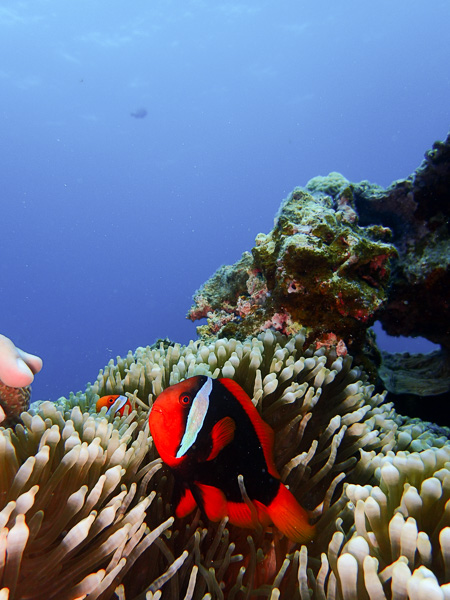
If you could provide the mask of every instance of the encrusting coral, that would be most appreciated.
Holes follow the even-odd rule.
[[[54,403],[38,403],[22,416],[23,423],[13,429],[0,429],[0,585],[2,597],[18,600],[63,599],[220,599],[267,598],[306,599],[415,598],[448,597],[450,551],[448,537],[450,475],[447,468],[450,455],[447,437],[428,430],[421,422],[405,422],[366,381],[349,356],[338,356],[334,350],[304,348],[304,331],[291,338],[269,332],[243,342],[234,339],[140,348],[106,367],[87,390]],[[307,547],[293,544],[275,530],[251,531],[228,525],[226,519],[217,525],[202,521],[199,511],[181,520],[174,520],[171,503],[172,476],[159,460],[148,433],[148,409],[165,387],[197,374],[234,378],[247,392],[275,433],[275,461],[283,480],[316,522],[317,536]],[[135,409],[127,416],[113,418],[94,411],[99,395],[126,393]]]
[[[355,206],[362,223],[379,223],[392,229],[394,243],[399,254],[391,281],[388,299],[379,317],[389,335],[422,336],[446,349],[448,354],[450,347],[450,308],[448,300],[448,291],[450,284],[450,232],[449,228],[450,206],[450,133],[445,140],[435,142],[432,149],[428,150],[422,163],[408,178],[395,181],[386,189],[363,182],[351,185]]]
[[[0,380],[0,423],[7,424],[11,424],[17,421],[19,414],[28,409],[31,391],[30,386],[20,387],[19,388],[7,386]]]
[[[445,411],[450,395],[448,373],[450,369],[450,304],[447,297],[450,284],[450,232],[449,227],[450,133],[444,141],[437,141],[425,155],[425,160],[408,178],[394,181],[387,189],[365,180],[356,183],[335,172],[311,179],[305,186],[296,188],[280,206],[272,232],[257,235],[255,246],[232,265],[221,266],[195,293],[188,317],[193,320],[206,319],[196,330],[205,341],[223,337],[245,338],[271,327],[285,334],[294,334],[300,326],[307,328],[309,341],[348,350],[375,382],[381,361],[374,338],[367,329],[378,319],[388,334],[395,336],[421,336],[442,347],[429,370],[427,357],[421,360],[422,377],[418,377],[416,365],[411,365],[408,354],[395,356],[395,371],[401,371],[401,386],[408,391],[401,391],[397,385],[399,378],[384,355],[384,383],[392,398],[401,402],[403,408],[412,401],[422,405],[421,410],[411,413],[431,421]],[[423,406],[433,409],[428,414]],[[428,385],[431,379],[438,385]]]
[[[234,336],[241,339],[272,327],[285,334],[293,334],[302,327],[308,329],[309,339],[321,339],[330,345],[353,345],[352,352],[359,350],[365,339],[367,325],[373,322],[375,314],[386,301],[391,259],[398,253],[390,242],[391,230],[377,225],[359,227],[350,189],[343,189],[336,199],[331,196],[328,189],[316,188],[312,180],[305,189],[297,188],[283,201],[276,217],[273,230],[267,234],[258,234],[254,248],[233,265],[220,268],[194,295],[194,304],[187,316],[193,320],[207,317],[207,323],[198,328],[199,335],[205,338]],[[344,178],[336,173],[340,184]]]

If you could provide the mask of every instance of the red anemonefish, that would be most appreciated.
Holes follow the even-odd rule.
[[[123,395],[106,395],[108,396],[103,396],[98,400],[96,404],[96,409],[98,413],[104,406],[108,407],[107,414],[111,414],[111,408],[115,405],[114,415],[124,416],[125,408],[128,407],[128,415],[133,409],[131,403],[127,397]]]
[[[235,381],[226,378],[216,379],[205,376],[196,376],[165,389],[154,402],[149,418],[150,431],[157,449],[163,461],[172,469],[175,479],[174,502],[176,517],[184,517],[198,506],[210,521],[218,521],[227,515],[231,524],[246,528],[265,528],[273,524],[292,541],[305,542],[311,539],[315,528],[309,524],[307,512],[300,506],[292,494],[280,480],[273,458],[273,430],[261,417],[247,394]]]

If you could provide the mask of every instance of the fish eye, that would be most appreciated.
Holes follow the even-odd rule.
[[[190,404],[191,400],[190,396],[186,394],[184,394],[180,396],[179,401],[181,405],[186,406]]]
[[[112,397],[108,399],[109,404],[113,404],[114,402],[114,398]]]

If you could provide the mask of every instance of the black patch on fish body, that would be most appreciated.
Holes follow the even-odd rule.
[[[238,482],[238,476],[242,474],[246,492],[251,500],[256,500],[267,506],[271,503],[278,493],[280,482],[269,473],[261,443],[250,418],[240,403],[228,389],[217,380],[212,379],[213,385],[209,399],[209,406],[201,429],[194,444],[186,453],[186,460],[183,465],[173,471],[180,480],[181,487],[189,487],[201,508],[200,495],[195,489],[194,482],[216,487],[222,491],[229,502],[244,502]],[[236,426],[233,440],[221,450],[213,460],[206,460],[212,449],[211,433],[215,424],[225,417],[232,418]],[[206,376],[200,376],[199,390],[207,380]]]

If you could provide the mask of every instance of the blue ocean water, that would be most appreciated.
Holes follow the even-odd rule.
[[[231,263],[252,246],[257,233],[270,231],[279,202],[297,185],[336,169],[355,182],[364,178],[384,186],[413,172],[434,140],[445,138],[450,120],[450,74],[448,69],[450,9],[448,0],[382,0],[370,3],[359,0],[247,0],[243,1],[187,0],[64,0],[0,0],[0,115],[1,147],[0,330],[22,348],[44,357],[44,369],[34,382],[33,400],[54,398],[85,387],[109,359],[165,336],[184,343],[195,336],[195,325],[185,319],[193,293],[222,263]]]

